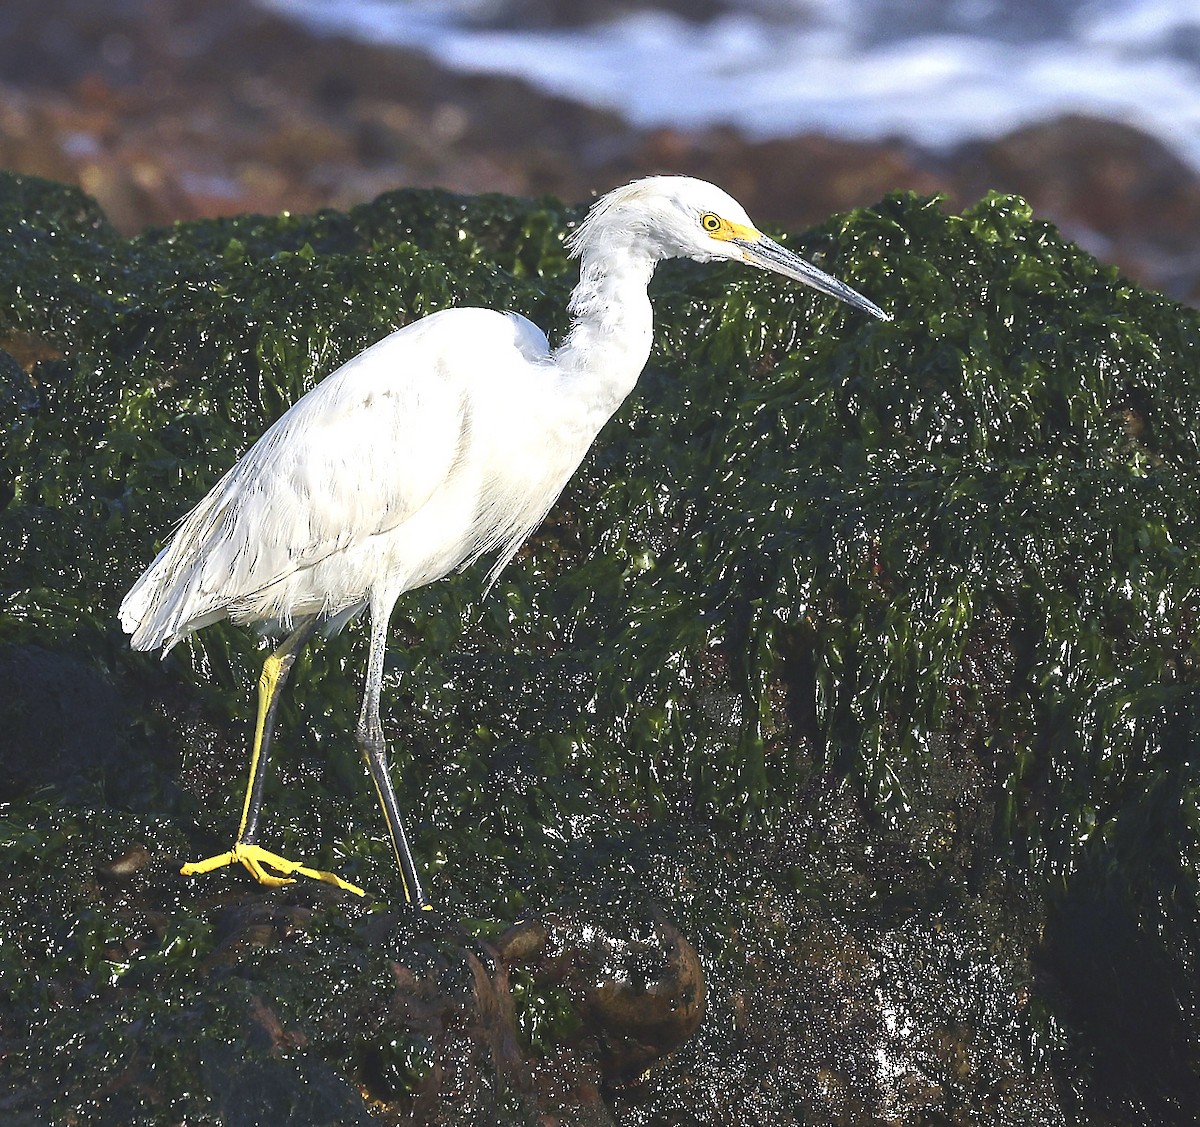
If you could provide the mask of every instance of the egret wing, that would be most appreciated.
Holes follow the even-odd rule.
[[[141,648],[169,645],[189,631],[233,612],[253,595],[299,569],[308,568],[350,544],[393,528],[424,505],[453,471],[469,435],[469,387],[462,377],[454,326],[440,313],[389,336],[348,362],[299,401],[273,425],[182,522],[171,541],[130,592],[122,606],[122,622]],[[327,592],[331,607],[351,593]],[[506,328],[511,351],[514,329]]]

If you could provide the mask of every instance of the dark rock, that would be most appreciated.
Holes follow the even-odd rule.
[[[215,624],[160,661],[129,652],[113,611],[163,533],[280,411],[339,361],[420,312],[464,302],[521,310],[558,335],[572,278],[561,238],[581,212],[554,202],[396,192],[346,214],[223,219],[123,240],[77,191],[0,176],[0,228],[11,273],[0,297],[0,340],[47,342],[25,373],[39,406],[4,416],[24,427],[0,539],[23,550],[0,555],[4,644],[89,688],[74,705],[118,730],[98,779],[84,763],[92,742],[59,734],[70,755],[4,809],[0,928],[2,1111],[17,1123],[151,1124],[263,1115],[295,1121],[474,1123],[981,1123],[1181,1125],[1194,1118],[1198,925],[1195,653],[1199,318],[1099,265],[1012,197],[989,196],[959,216],[898,196],[791,241],[896,314],[871,323],[819,297],[744,274],[669,263],[656,280],[655,361],[537,537],[485,600],[479,576],[463,574],[406,597],[387,665],[385,725],[436,913],[389,912],[403,897],[353,745],[363,635],[353,629],[306,652],[280,716],[278,770],[268,788],[263,844],[346,874],[381,903],[308,882],[265,892],[231,869],[185,880],[178,863],[225,845],[238,816],[259,643],[244,630]],[[1114,1062],[1129,1039],[1145,1045],[1126,1067]]]
[[[697,951],[657,907],[642,921],[627,915],[607,922],[582,913],[541,923],[524,922],[506,932],[497,945],[506,962],[530,967],[535,979],[565,988],[597,1039],[603,1076],[609,1084],[631,1082],[694,1035],[704,1017],[706,992],[703,969]]]
[[[1127,125],[1082,117],[1066,117],[1024,128],[990,144],[970,147],[957,153],[953,161],[956,190],[967,199],[990,188],[1024,195],[1039,213],[1055,219],[1065,232],[1100,258],[1118,263],[1134,277],[1145,279],[1174,298],[1195,303],[1200,294],[1196,263],[1199,248],[1192,234],[1200,229],[1200,178],[1160,142]]]
[[[78,658],[31,645],[0,646],[0,801],[11,801],[42,787],[69,789],[77,787],[82,777],[100,778],[122,750],[123,707],[113,686],[92,666]]]

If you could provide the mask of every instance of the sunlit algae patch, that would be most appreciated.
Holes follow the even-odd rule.
[[[0,747],[4,856],[0,921],[0,1103],[7,1123],[466,1123],[827,1124],[1190,1123],[1198,1105],[1196,627],[1200,604],[1200,324],[1195,313],[1141,290],[1066,242],[1016,198],[991,196],[960,217],[903,195],[786,241],[896,315],[884,324],[781,280],[674,262],[655,279],[656,345],[647,372],[531,545],[486,597],[474,571],[406,596],[393,633],[385,716],[399,783],[439,912],[422,921],[403,912],[380,821],[351,737],[366,639],[354,629],[303,657],[284,711],[264,844],[337,869],[377,898],[364,907],[323,888],[263,891],[233,872],[185,882],[177,863],[225,846],[240,800],[260,638],[226,624],[207,629],[163,661],[130,653],[114,619],[119,598],[180,516],[285,407],[339,363],[400,324],[455,303],[513,309],[560,334],[573,275],[562,240],[583,211],[554,202],[399,191],[345,214],[205,221],[122,240],[88,199],[56,184],[0,177]],[[650,1066],[595,1014],[614,952],[668,951],[671,920],[697,949],[708,986],[708,1016],[685,1046]]]

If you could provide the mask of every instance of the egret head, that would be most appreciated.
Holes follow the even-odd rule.
[[[699,179],[680,176],[661,176],[642,179],[611,191],[597,201],[568,243],[572,255],[584,258],[603,249],[620,249],[645,255],[654,261],[675,257],[687,257],[703,262],[730,258],[794,279],[888,321],[892,316],[842,282],[805,261],[759,231],[740,204],[720,188]]]

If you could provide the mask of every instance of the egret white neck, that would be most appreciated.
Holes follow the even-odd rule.
[[[597,432],[633,389],[649,356],[653,334],[652,308],[646,291],[658,259],[645,251],[627,246],[601,250],[586,248],[581,257],[580,280],[570,299],[571,329],[554,354],[554,361],[564,384],[583,405]]]

